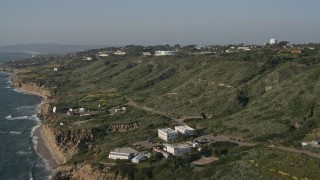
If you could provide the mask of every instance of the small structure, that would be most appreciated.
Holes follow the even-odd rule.
[[[117,112],[115,113],[120,112],[125,112],[126,111],[126,107],[120,107],[122,108],[116,107],[118,108],[114,108],[114,112]]]
[[[245,51],[250,51],[251,50],[250,47],[242,46],[244,47],[238,47],[238,50]]]
[[[79,108],[78,111],[80,113],[85,112],[87,110],[84,108]]]
[[[175,126],[175,131],[184,135],[190,135],[194,134],[194,131],[196,131],[192,128],[188,126],[184,125],[182,126]]]
[[[103,52],[99,52],[98,55],[100,57],[109,57],[110,56],[109,53],[102,51]]]
[[[125,147],[123,148],[117,148],[110,152],[108,157],[110,158],[108,159],[125,159],[130,160],[133,156],[134,154],[139,153],[133,149],[129,147]]]
[[[155,56],[173,56],[177,54],[177,51],[155,51]]]
[[[126,52],[119,50],[116,51],[112,54],[117,55],[126,55]]]
[[[314,147],[320,147],[320,141],[316,140],[312,140],[311,142],[311,146]]]
[[[140,163],[146,160],[146,156],[141,154],[140,154],[136,156],[131,160],[132,162],[133,163]]]
[[[56,113],[56,106],[54,106],[53,109],[53,113]]]
[[[160,153],[166,158],[168,158],[172,156],[172,155],[164,151],[159,147],[153,147],[153,151],[158,152],[156,153]]]
[[[277,43],[277,39],[273,38],[271,39],[270,40],[270,45],[278,44]]]
[[[158,136],[159,138],[164,140],[168,142],[172,142],[174,140],[178,137],[178,133],[172,129],[170,128],[167,128],[163,129],[158,129]]]
[[[170,153],[174,156],[179,156],[184,154],[187,153],[191,152],[191,146],[190,146],[187,144],[164,144],[164,150],[169,153]]]
[[[151,56],[153,55],[149,52],[143,52],[143,56]]]
[[[54,73],[55,72],[58,71],[58,68],[53,68]]]
[[[84,60],[91,61],[93,58],[89,56],[84,56]]]

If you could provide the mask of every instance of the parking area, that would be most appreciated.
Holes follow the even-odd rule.
[[[136,148],[148,149],[152,149],[154,147],[160,145],[149,140],[145,140],[147,141],[142,141],[134,143],[134,146],[138,147]]]

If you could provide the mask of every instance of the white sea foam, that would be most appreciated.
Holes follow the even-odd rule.
[[[16,108],[17,111],[28,110],[33,110],[38,106],[36,105],[32,105],[28,106],[21,106]]]
[[[10,134],[21,134],[23,132],[17,131],[9,131]]]
[[[9,115],[4,118],[8,119],[12,118],[12,114]]]
[[[31,153],[32,152],[21,151],[17,151],[16,154],[21,155],[27,155]]]
[[[15,120],[28,119],[33,116],[24,116],[16,117],[12,117],[11,113],[10,115],[9,115],[6,117],[4,117],[8,120]]]

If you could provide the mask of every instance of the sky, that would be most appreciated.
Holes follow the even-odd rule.
[[[232,44],[236,43],[255,44],[262,44],[271,38],[275,38],[293,43],[320,43],[320,0],[314,0],[186,0],[0,0],[0,46],[7,45],[37,43],[74,44],[83,45],[124,45],[133,44],[148,45],[171,44],[205,44]]]

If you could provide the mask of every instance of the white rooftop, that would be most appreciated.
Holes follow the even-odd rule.
[[[188,126],[184,125],[180,126],[176,126],[175,128],[177,128],[187,130],[194,130],[194,129]]]
[[[191,148],[191,146],[187,144],[164,144],[164,146],[174,148]]]
[[[166,128],[162,129],[157,129],[161,131],[162,131],[166,133],[176,133],[173,129],[169,128]]]
[[[122,148],[117,148],[111,151],[111,153],[126,153],[124,154],[138,153],[137,151],[129,147],[124,147]]]

